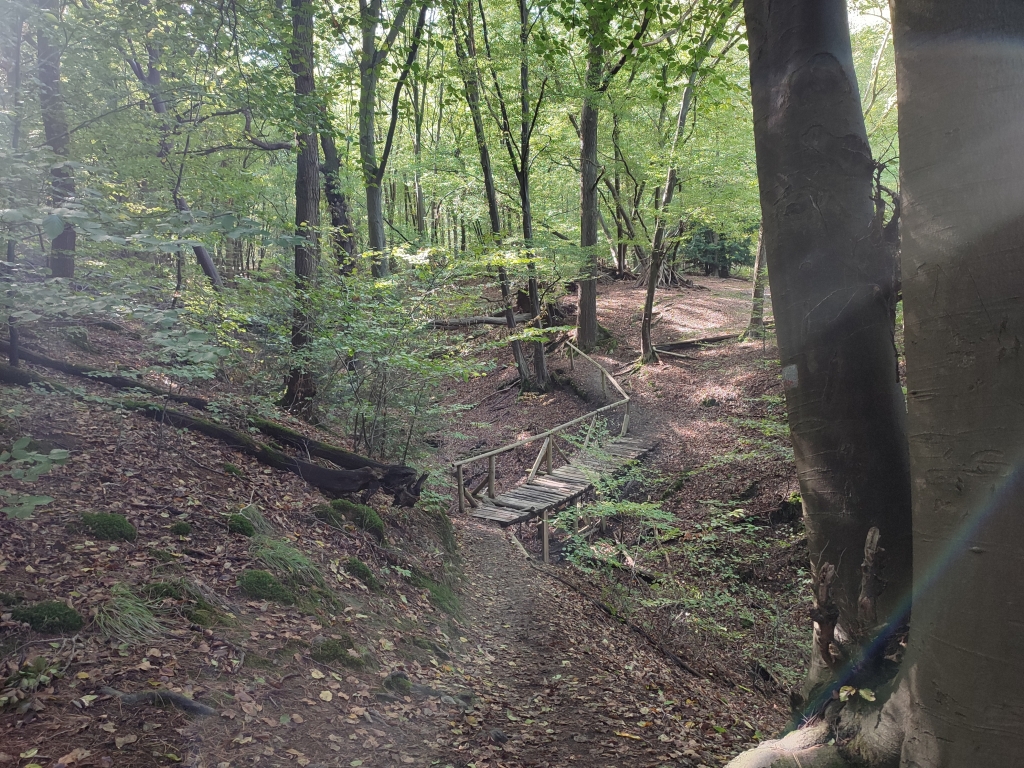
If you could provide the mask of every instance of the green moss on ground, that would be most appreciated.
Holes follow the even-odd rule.
[[[327,639],[314,646],[311,652],[311,656],[314,661],[324,664],[334,664],[339,663],[349,668],[358,669],[366,666],[366,661],[363,657],[353,655],[348,651],[356,649],[353,639],[348,635],[344,635],[339,639]]]
[[[55,633],[62,634],[79,631],[84,623],[82,616],[76,611],[60,601],[47,601],[24,607],[17,607],[12,610],[12,618],[17,621],[29,624],[34,631],[42,633]]]
[[[171,526],[170,531],[172,534],[180,536],[188,536],[191,532],[191,527],[189,523],[184,521],[179,521]]]
[[[154,558],[163,563],[171,563],[176,559],[172,553],[166,550],[155,548],[149,549],[149,552]]]
[[[407,675],[403,672],[393,672],[384,679],[382,685],[384,689],[402,695],[409,695],[412,691],[412,684]]]
[[[83,513],[82,518],[82,523],[96,538],[113,541],[134,541],[137,537],[137,529],[122,515],[107,513]]]
[[[240,478],[244,477],[243,471],[237,466],[228,462],[224,462],[222,466],[225,472],[230,475]]]
[[[374,591],[378,591],[382,589],[382,585],[368,566],[359,559],[353,556],[349,558],[345,565],[345,569],[348,573],[361,581],[370,589]]]
[[[248,537],[252,537],[256,532],[253,523],[245,516],[239,513],[229,515],[227,525],[229,532],[239,534]]]
[[[379,541],[384,541],[386,534],[385,525],[382,519],[376,511],[368,506],[351,502],[343,499],[335,499],[330,503],[330,507],[334,513],[339,514],[345,519],[349,520],[372,535]],[[332,522],[329,524],[338,525]]]
[[[240,588],[245,595],[254,599],[271,600],[285,604],[293,604],[295,600],[294,594],[283,585],[274,575],[262,570],[248,569],[242,573],[238,583]]]
[[[421,573],[415,572],[411,580],[416,587],[428,590],[431,603],[441,610],[451,615],[456,615],[459,611],[460,606],[458,597],[452,588],[448,585],[436,582]]]

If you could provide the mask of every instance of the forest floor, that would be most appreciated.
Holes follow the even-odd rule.
[[[39,766],[391,766],[715,766],[787,722],[787,691],[805,660],[807,593],[803,585],[801,537],[788,496],[796,489],[772,341],[704,346],[655,366],[636,369],[641,292],[624,283],[605,283],[600,290],[599,317],[614,337],[597,358],[618,376],[635,401],[632,430],[656,447],[625,495],[660,502],[676,521],[652,539],[642,523],[621,520],[608,550],[662,576],[654,585],[632,570],[582,570],[556,558],[550,566],[528,559],[511,534],[536,550],[532,530],[506,531],[455,516],[453,532],[434,508],[396,509],[379,495],[372,501],[388,526],[385,543],[353,525],[330,527],[310,514],[323,499],[297,477],[268,469],[208,438],[166,428],[118,408],[116,396],[101,384],[38,371],[79,391],[79,398],[0,386],[2,429],[72,450],[72,460],[26,488],[56,499],[28,521],[0,521],[0,680],[38,657],[62,676],[38,683],[28,712],[0,711],[0,768]],[[454,388],[449,400],[470,405],[441,437],[437,466],[585,414],[600,401],[599,379],[556,355],[551,364],[576,386],[520,398],[502,388],[514,375],[498,349],[491,373]],[[743,328],[749,307],[749,283],[697,277],[697,288],[661,292],[655,334],[658,343]],[[52,356],[98,366],[140,368],[141,347],[124,336],[91,328],[92,353],[59,339],[29,338],[25,343]],[[19,605],[47,598],[72,604],[88,622],[74,638],[28,632],[11,614]],[[267,550],[276,548],[295,598],[289,604],[243,595],[237,585],[243,571],[269,567]],[[214,708],[207,718],[105,695],[104,685],[126,692],[173,690]],[[138,530],[134,541],[103,542],[80,528],[82,511],[124,513]],[[159,625],[143,628],[110,621],[117,595],[154,595],[153,585],[178,585],[147,604]],[[225,516],[255,502],[265,527],[262,539],[227,532]],[[534,457],[524,452],[506,455],[499,464],[499,486],[515,484]],[[186,535],[169,530],[180,521],[191,525]],[[371,574],[351,568],[356,557]]]

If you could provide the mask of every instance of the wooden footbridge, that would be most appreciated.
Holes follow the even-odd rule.
[[[649,449],[642,441],[627,437],[630,418],[630,397],[605,368],[567,341],[570,352],[587,360],[600,371],[602,390],[606,391],[609,384],[621,395],[621,399],[547,431],[453,463],[456,476],[459,512],[464,513],[468,510],[471,517],[499,523],[503,527],[540,517],[543,531],[544,561],[548,560],[548,514],[581,500],[601,477],[612,475],[630,462],[641,458]],[[517,486],[501,494],[495,493],[496,457],[539,440],[542,444],[530,472]],[[620,434],[600,445],[593,439],[596,425],[601,415],[617,409],[624,410]],[[590,425],[585,440],[577,455],[568,458],[555,439],[571,428],[589,421]],[[465,481],[467,465],[487,460],[487,475],[471,491]],[[555,468],[556,455],[565,463]]]

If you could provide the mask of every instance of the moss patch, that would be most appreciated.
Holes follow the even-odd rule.
[[[236,533],[248,537],[252,537],[255,533],[255,528],[251,521],[245,516],[239,513],[229,515],[227,523],[228,530],[232,533]]]
[[[172,534],[180,536],[188,536],[191,532],[191,527],[189,523],[184,521],[180,521],[171,526],[170,531]]]
[[[359,559],[353,556],[349,558],[345,565],[345,569],[348,573],[361,581],[370,589],[374,591],[378,591],[382,588],[382,584],[378,581],[371,569]]]
[[[20,622],[28,623],[35,632],[45,633],[56,633],[61,634],[78,631],[84,624],[83,618],[79,613],[62,602],[56,601],[47,601],[24,607],[16,607],[12,612],[13,619]]]
[[[336,499],[329,504],[333,511],[341,515],[372,535],[379,541],[384,541],[386,532],[384,522],[377,512],[369,506],[358,504],[342,499]]]
[[[82,518],[82,523],[96,538],[113,541],[134,541],[137,537],[137,529],[122,515],[107,513],[83,513]]]
[[[244,474],[242,470],[237,466],[228,462],[222,464],[224,471],[228,474],[236,477],[243,478]]]
[[[455,616],[459,611],[459,599],[453,589],[447,585],[435,582],[421,573],[414,573],[411,582],[419,588],[428,590],[430,602],[436,607],[445,612]]]
[[[271,600],[285,604],[292,604],[295,600],[294,594],[289,590],[273,575],[266,571],[250,569],[243,572],[238,583],[240,588],[245,595],[254,599]]]
[[[176,559],[172,553],[166,550],[153,548],[148,551],[154,558],[163,563],[171,563]]]
[[[350,668],[357,669],[366,666],[366,660],[362,657],[349,652],[355,650],[354,640],[349,635],[344,635],[339,639],[326,639],[312,648],[311,655],[312,659],[318,663],[327,664],[339,663]]]

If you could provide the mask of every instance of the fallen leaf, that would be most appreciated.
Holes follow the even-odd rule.
[[[312,678],[317,679],[321,679],[325,678],[324,673],[317,669],[313,669],[310,674]]]
[[[123,737],[115,737],[115,744],[117,749],[121,749],[127,744],[132,744],[138,741],[138,736],[134,734],[130,734]]]
[[[322,701],[331,702],[333,698],[332,692],[328,690],[320,691],[319,697]]]
[[[614,731],[615,735],[626,738],[634,740],[642,740],[642,738],[638,736],[622,731]]]

